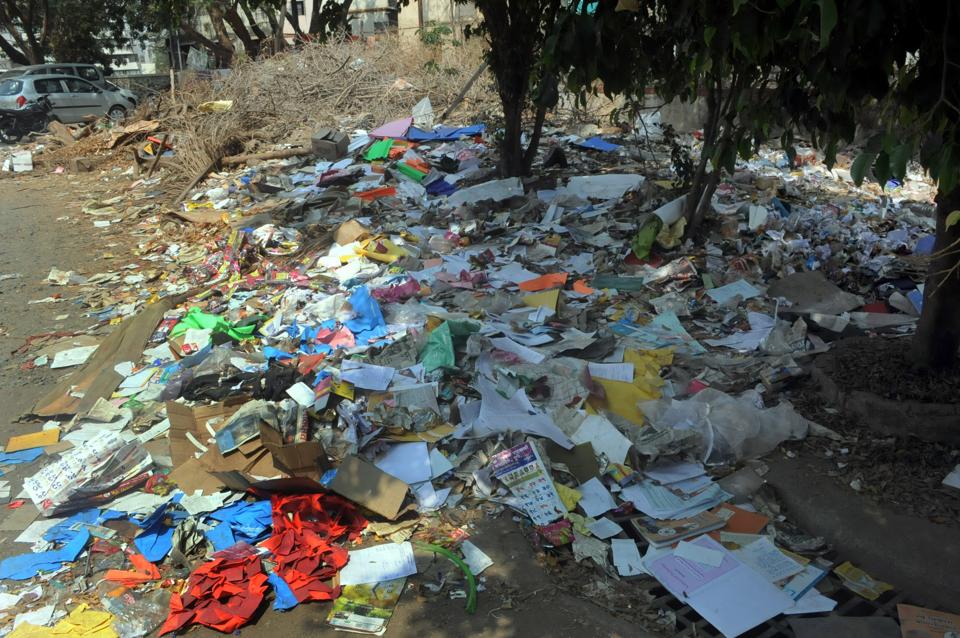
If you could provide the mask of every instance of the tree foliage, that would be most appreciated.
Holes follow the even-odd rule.
[[[50,57],[57,61],[86,62],[109,66],[110,60],[108,52],[127,43],[124,31],[126,12],[126,0],[6,0],[0,3],[0,50],[14,63],[24,65],[44,63]]]

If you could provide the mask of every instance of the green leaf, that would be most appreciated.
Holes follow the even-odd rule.
[[[948,229],[959,222],[960,222],[960,210],[953,210],[947,217],[945,221],[945,229]]]
[[[710,46],[710,44],[717,32],[717,27],[709,26],[704,28],[704,41],[707,46]]]
[[[890,171],[893,177],[902,180],[905,176],[907,164],[913,153],[913,148],[911,144],[907,143],[903,143],[894,147],[890,153]]]
[[[746,4],[748,0],[733,0],[733,11],[732,15],[736,15],[741,7]]]
[[[830,36],[838,21],[838,14],[835,0],[818,0],[820,11],[820,49],[823,50],[829,42]]]
[[[876,153],[862,153],[856,157],[851,166],[851,176],[857,186],[861,185],[868,169],[874,161],[877,155]]]

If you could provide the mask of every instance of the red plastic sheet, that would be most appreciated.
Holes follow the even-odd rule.
[[[213,560],[200,566],[189,576],[187,590],[182,594],[173,594],[170,603],[170,612],[158,635],[178,630],[189,624],[200,624],[227,633],[232,632],[247,623],[256,612],[263,600],[268,578],[263,570],[261,562],[253,547],[245,543],[240,543],[213,555]]]
[[[299,602],[310,600],[330,600],[339,597],[340,588],[331,586],[328,581],[348,562],[348,551],[333,544],[356,539],[368,523],[351,502],[335,495],[324,494],[276,495],[272,496],[273,518],[273,536],[260,545],[273,553],[277,573],[290,587]]]

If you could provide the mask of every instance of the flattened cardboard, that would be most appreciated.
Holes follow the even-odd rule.
[[[594,451],[590,443],[583,443],[575,446],[568,451],[553,441],[546,441],[546,452],[551,463],[563,463],[581,484],[599,475],[599,468]]]
[[[291,444],[284,444],[282,434],[263,422],[260,426],[260,439],[263,445],[271,454],[274,468],[279,471],[292,476],[305,477],[317,479],[330,467],[327,458],[323,445],[317,441],[313,441]]]
[[[125,320],[110,333],[83,367],[66,377],[35,404],[32,413],[38,416],[68,415],[87,412],[100,398],[109,398],[124,378],[113,369],[115,365],[124,361],[138,360],[150,338],[166,311],[178,305],[196,291],[189,291],[183,295],[170,296],[147,306],[137,314]]]
[[[190,494],[199,488],[205,494],[210,494],[221,490],[222,481],[210,474],[196,458],[191,458],[172,470],[168,476],[170,480],[174,482],[185,492]]]
[[[402,513],[402,506],[407,494],[408,484],[387,474],[373,465],[355,456],[349,456],[344,459],[329,486],[330,490],[390,520],[394,520]]]

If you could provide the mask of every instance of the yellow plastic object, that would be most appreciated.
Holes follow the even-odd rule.
[[[382,239],[375,238],[363,241],[357,249],[357,253],[371,259],[386,263],[391,263],[410,254],[402,248],[396,245],[388,239]]]
[[[199,104],[197,108],[200,112],[209,113],[219,113],[229,111],[233,105],[233,100],[218,100],[216,101],[210,101]]]
[[[561,500],[568,511],[572,511],[583,496],[576,490],[559,483],[554,482],[555,488]]]

